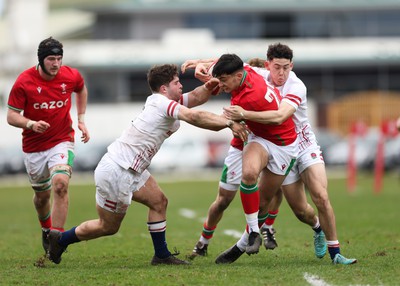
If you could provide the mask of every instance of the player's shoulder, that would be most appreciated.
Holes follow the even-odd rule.
[[[160,109],[163,109],[165,105],[169,105],[172,102],[176,102],[172,100],[161,94],[157,93],[153,93],[147,97],[145,105],[152,106],[156,107]]]
[[[64,65],[63,64],[60,68],[60,71],[64,73],[75,74],[80,74],[79,70],[76,68],[70,66]]]
[[[31,76],[38,75],[38,71],[36,67],[34,66],[33,66],[29,68],[20,73],[19,77],[24,76]]]
[[[294,88],[300,90],[306,91],[306,86],[303,81],[299,78],[297,76],[292,70],[289,75],[288,79],[285,84],[286,87],[289,87]]]
[[[291,71],[290,71],[288,79],[292,84],[296,84],[305,86],[304,82],[297,76],[295,72]]]
[[[252,67],[248,66],[248,69],[244,69],[248,72],[247,78],[248,76],[247,81],[252,82],[259,84],[262,84],[266,82],[267,75],[266,74],[262,74],[261,71],[263,69],[256,69]]]
[[[22,82],[26,83],[29,82],[35,78],[35,77],[39,77],[38,71],[37,71],[36,67],[31,67],[21,72],[18,76],[16,80],[16,84],[20,83],[18,82]]]

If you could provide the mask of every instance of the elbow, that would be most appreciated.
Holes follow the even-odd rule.
[[[13,119],[13,117],[9,115],[7,115],[7,123],[10,125],[14,126],[15,122]]]

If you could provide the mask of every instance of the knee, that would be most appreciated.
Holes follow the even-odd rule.
[[[297,209],[298,210],[293,210],[293,211],[295,215],[298,219],[299,220],[302,222],[304,222],[306,218],[306,210],[304,209],[301,210]]]
[[[259,174],[253,170],[251,170],[245,171],[244,169],[242,176],[242,182],[249,185],[257,183],[258,178]]]
[[[214,202],[215,206],[218,210],[218,211],[222,212],[226,210],[229,206],[232,200],[227,198],[220,198]]]
[[[67,180],[59,179],[55,179],[53,182],[53,190],[55,194],[56,195],[60,197],[64,197],[67,195],[68,191],[68,182]]]
[[[120,224],[103,224],[103,228],[102,226],[103,231],[103,235],[107,236],[116,234],[118,231],[120,227]]]
[[[165,195],[164,193],[160,193],[160,194],[156,199],[151,202],[151,208],[155,211],[159,213],[164,212],[166,211],[168,204],[168,199]]]

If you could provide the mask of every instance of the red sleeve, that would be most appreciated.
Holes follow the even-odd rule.
[[[8,100],[8,107],[15,110],[20,110],[20,111],[24,110],[26,103],[26,94],[22,84],[21,76],[20,75],[14,84],[10,92]]]

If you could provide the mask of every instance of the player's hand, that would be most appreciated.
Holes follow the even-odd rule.
[[[44,133],[50,126],[50,124],[44,121],[40,120],[36,122],[32,125],[32,131],[39,133]]]
[[[235,121],[231,127],[230,127],[232,131],[233,135],[234,136],[241,139],[243,142],[247,142],[248,138],[249,130],[248,130],[246,125],[236,122]]]
[[[82,132],[81,141],[81,142],[86,143],[90,140],[90,135],[84,122],[78,122],[78,127],[81,132]]]
[[[203,82],[206,82],[212,78],[212,75],[208,73],[208,64],[198,63],[195,68],[195,71],[194,76],[198,79]]]
[[[204,84],[206,88],[206,89],[210,91],[214,95],[218,94],[219,89],[218,85],[219,86],[220,81],[216,78],[211,78]]]
[[[195,69],[197,64],[198,64],[199,60],[195,59],[197,60],[186,60],[181,66],[181,72],[184,73],[188,69]]]
[[[245,111],[242,107],[235,105],[227,107],[223,107],[223,113],[226,118],[232,120],[237,121],[244,120],[245,118]]]

